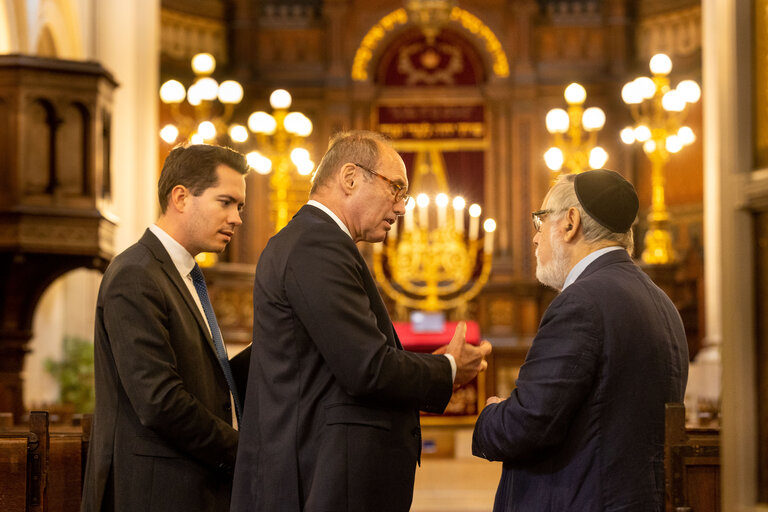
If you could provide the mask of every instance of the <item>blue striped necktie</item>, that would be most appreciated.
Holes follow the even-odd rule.
[[[241,422],[241,417],[240,402],[229,363],[228,357],[214,312],[208,296],[205,279],[201,270],[196,262],[190,274],[202,306],[209,325],[219,361],[220,363],[233,398],[235,405],[238,424]]]

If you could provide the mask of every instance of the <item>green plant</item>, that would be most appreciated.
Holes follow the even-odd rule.
[[[60,403],[73,405],[75,413],[88,413],[93,412],[95,403],[94,369],[93,352],[93,343],[84,339],[73,337],[65,337],[63,341],[63,353],[60,361],[54,361],[46,358],[45,368],[58,382],[60,389]]]

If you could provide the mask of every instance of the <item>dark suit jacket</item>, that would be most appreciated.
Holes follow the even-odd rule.
[[[82,506],[83,511],[117,510],[122,511],[226,511],[228,507],[238,434],[231,426],[230,396],[224,375],[216,356],[214,346],[201,314],[166,250],[148,229],[139,242],[116,257],[104,275],[98,295],[95,334],[95,367],[96,401],[93,430],[89,450]]]
[[[499,404],[486,407],[476,422],[472,453],[487,459],[505,462],[494,511],[662,511],[664,507],[664,484],[663,461],[665,402],[682,402],[687,379],[688,357],[686,339],[680,316],[669,298],[632,262],[625,250],[606,253],[590,264],[576,281],[557,296],[545,313],[510,398]]]
[[[411,502],[416,464],[420,453],[419,409],[442,413],[452,394],[451,367],[446,357],[403,351],[372,276],[354,242],[322,211],[310,205],[304,206],[288,225],[268,242],[257,266],[254,290],[254,341],[232,500],[232,511],[408,511]]]

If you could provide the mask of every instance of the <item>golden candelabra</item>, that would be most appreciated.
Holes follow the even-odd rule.
[[[310,184],[309,177],[314,167],[309,151],[303,147],[313,128],[310,120],[302,112],[288,112],[292,99],[287,90],[279,89],[272,92],[270,102],[273,110],[272,114],[262,111],[254,112],[248,119],[248,128],[256,134],[256,143],[258,150],[247,154],[249,165],[262,175],[270,175],[270,199],[271,213],[276,232],[286,225],[290,218],[306,200]]]
[[[665,202],[665,185],[664,166],[671,155],[694,142],[695,136],[691,128],[683,125],[687,105],[698,101],[701,94],[698,84],[692,80],[682,80],[675,89],[671,89],[668,75],[672,68],[672,61],[666,54],[656,54],[650,60],[651,78],[642,76],[626,84],[622,90],[622,99],[630,107],[635,123],[634,127],[625,127],[621,133],[622,142],[629,144],[640,142],[652,165],[651,172],[652,201],[641,259],[645,264],[665,264],[674,262],[676,257],[669,228],[669,215]]]
[[[444,191],[431,198],[426,194],[420,194],[406,205],[406,213],[392,230],[383,244],[375,244],[373,260],[374,275],[386,294],[395,301],[399,314],[407,308],[433,312],[456,308],[458,317],[465,316],[467,302],[473,299],[488,281],[492,264],[494,221],[488,217],[483,224],[483,237],[480,236],[480,223],[481,207],[475,203],[468,208],[469,222],[466,226],[466,202],[461,196],[451,197]],[[444,177],[442,157],[438,151],[431,151],[432,166],[440,166],[436,174]],[[427,155],[422,152],[417,155],[416,162],[417,175]],[[453,209],[449,214],[449,203]]]
[[[233,142],[244,142],[248,137],[248,132],[244,126],[236,123],[228,124],[235,108],[243,99],[243,87],[235,80],[227,80],[219,83],[211,76],[216,66],[215,58],[209,53],[199,53],[192,58],[191,65],[196,77],[192,85],[187,89],[178,80],[172,79],[165,82],[161,87],[159,93],[162,102],[168,105],[174,122],[164,125],[160,132],[161,137],[167,144],[174,144],[180,137],[192,143],[219,141],[226,137]]]
[[[598,107],[590,107],[585,109],[583,105],[586,99],[586,92],[583,86],[574,82],[565,89],[564,96],[568,106],[567,111],[560,108],[551,109],[546,116],[546,127],[549,133],[553,135],[554,145],[545,152],[544,157],[546,165],[557,175],[564,166],[570,173],[579,173],[589,169],[602,168],[608,158],[608,153],[601,147],[597,145],[597,134],[603,127],[605,123],[605,113]]]

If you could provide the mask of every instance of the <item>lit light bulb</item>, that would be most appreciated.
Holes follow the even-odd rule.
[[[464,198],[460,196],[455,196],[452,202],[452,204],[453,208],[457,210],[462,210],[466,207],[466,202]]]
[[[416,204],[421,208],[425,208],[429,205],[430,201],[429,196],[426,194],[422,193],[417,196],[416,200]]]
[[[544,159],[547,166],[550,170],[555,171],[559,171],[562,167],[564,163],[564,158],[563,153],[560,149],[555,147],[550,147],[544,154]]]
[[[297,171],[300,175],[305,176],[311,174],[314,168],[314,162],[308,158],[307,159],[300,161],[296,163]]]
[[[560,133],[564,133],[568,130],[569,124],[569,117],[566,111],[560,108],[550,109],[545,118],[545,122],[548,132],[553,134]]]
[[[678,136],[673,134],[667,137],[665,142],[665,146],[668,152],[672,153],[676,153],[680,151],[683,147],[683,143]]]
[[[634,79],[635,87],[637,88],[638,92],[643,99],[650,99],[655,95],[656,91],[656,87],[652,79],[648,77],[642,76]]]
[[[589,159],[589,164],[592,169],[599,169],[603,167],[607,161],[608,157],[607,151],[603,148],[599,146],[595,146],[590,152]]]
[[[277,89],[271,93],[270,98],[270,105],[275,109],[286,109],[290,107],[292,100],[291,96],[289,92],[283,89]]]
[[[469,215],[472,217],[477,218],[481,215],[482,211],[482,210],[479,204],[472,204],[469,209]]]
[[[243,97],[243,88],[239,83],[233,80],[227,80],[218,85],[218,98],[221,103],[228,104],[239,104]]]
[[[655,152],[657,148],[656,142],[651,139],[646,141],[643,145],[643,149],[646,154],[651,154]]]
[[[643,98],[634,81],[633,82],[629,82],[624,85],[621,92],[622,98],[625,103],[630,105],[633,104],[638,104],[642,102]]]
[[[483,228],[486,233],[491,233],[495,231],[497,226],[495,220],[491,218],[489,218],[485,220],[483,224]]]
[[[171,144],[176,141],[178,136],[179,132],[177,127],[171,124],[167,124],[161,129],[160,134],[161,137],[166,143]]]
[[[275,133],[277,125],[277,123],[273,116],[263,111],[258,111],[251,114],[248,119],[248,127],[253,133],[271,135]]]
[[[604,111],[598,107],[590,107],[585,110],[582,116],[582,125],[586,131],[597,131],[603,128],[606,118]]]
[[[679,128],[677,135],[681,140],[684,146],[692,144],[696,139],[695,135],[693,131],[689,126],[683,126]]]
[[[298,166],[302,162],[310,159],[309,151],[303,148],[295,148],[290,152],[290,157],[293,163]]]
[[[620,131],[620,137],[622,142],[629,145],[634,143],[636,139],[634,129],[631,127],[626,127]]]
[[[685,102],[681,94],[676,90],[669,90],[662,98],[662,107],[666,110],[672,112],[681,112],[685,107]]]
[[[305,115],[300,112],[290,112],[285,116],[284,125],[287,132],[304,137],[308,136],[312,130],[312,123]]]
[[[583,104],[586,98],[586,91],[584,87],[579,84],[574,82],[569,85],[565,90],[564,95],[566,102],[570,105],[578,105]]]
[[[248,132],[244,125],[234,124],[229,128],[229,135],[232,140],[239,143],[245,142],[248,138]]]
[[[197,133],[205,140],[213,140],[216,136],[216,128],[214,124],[209,121],[202,121],[198,126]]]
[[[215,58],[209,53],[200,53],[193,56],[191,64],[193,70],[196,74],[205,75],[211,74],[215,69]]]
[[[701,95],[701,90],[699,86],[695,81],[691,80],[683,80],[677,86],[676,90],[679,91],[683,98],[687,103],[695,103],[700,99]]]
[[[651,136],[651,132],[649,127],[645,125],[638,125],[634,131],[634,136],[638,142],[645,142],[649,140]]]
[[[184,99],[186,94],[184,86],[178,80],[168,80],[160,87],[160,93],[161,101],[167,104],[181,103]]]
[[[250,167],[254,169],[258,173],[262,175],[266,175],[270,173],[272,168],[272,164],[271,160],[263,155],[257,151],[252,151],[246,155],[246,159]]]
[[[218,84],[216,80],[210,77],[202,78],[195,82],[195,86],[198,92],[200,99],[208,101],[212,101],[216,99],[218,94]]]
[[[652,73],[659,75],[665,75],[669,74],[672,68],[672,63],[670,58],[666,54],[660,53],[655,55],[651,58],[649,63],[649,67]]]
[[[199,87],[198,88],[196,84],[192,84],[187,91],[187,100],[190,105],[196,106],[200,105],[202,100]]]

